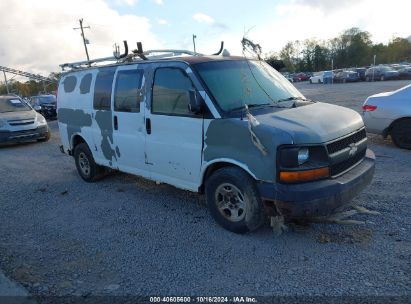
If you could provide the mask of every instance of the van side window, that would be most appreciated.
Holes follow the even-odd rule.
[[[115,67],[110,67],[108,68],[100,68],[96,78],[93,105],[94,109],[99,110],[110,110],[111,100],[112,85],[115,71]]]
[[[140,90],[142,83],[143,70],[138,70],[134,69],[130,70],[118,71],[116,81],[114,100],[114,110],[122,112],[140,112]]]
[[[189,99],[189,90],[194,89],[191,81],[187,75],[183,70],[176,68],[158,68],[155,73],[153,89],[152,112],[160,114],[166,114],[177,115],[192,116],[195,115],[188,110]]]
[[[86,94],[90,92],[90,88],[92,80],[92,74],[90,73],[88,73],[82,77],[80,85],[80,94]]]

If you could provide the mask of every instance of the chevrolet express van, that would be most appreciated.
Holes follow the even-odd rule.
[[[58,88],[58,118],[62,152],[73,156],[80,177],[87,182],[93,182],[102,177],[108,168],[132,174],[194,192],[204,193],[210,213],[221,226],[233,232],[242,233],[254,230],[261,226],[269,215],[279,215],[288,218],[303,218],[330,214],[337,208],[347,203],[370,183],[374,172],[374,154],[367,147],[366,134],[361,116],[353,110],[325,103],[308,100],[279,73],[263,61],[229,56],[193,56],[131,59],[101,66],[79,65],[62,74]]]

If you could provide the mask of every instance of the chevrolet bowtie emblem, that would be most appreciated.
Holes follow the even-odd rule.
[[[350,150],[349,151],[349,156],[351,156],[355,155],[358,149],[358,148],[355,143],[353,143],[349,145]]]

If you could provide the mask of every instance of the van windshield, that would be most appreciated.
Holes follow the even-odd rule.
[[[22,101],[17,97],[13,98],[14,97],[0,97],[0,113],[10,112],[27,111],[31,111],[31,109],[26,103]]]
[[[266,63],[262,61],[248,60],[229,60],[225,61],[215,61],[196,64],[195,67],[221,109],[226,112],[243,108],[246,103],[248,106],[269,105],[277,105],[282,102],[294,98],[299,98],[304,99],[304,96],[282,75]]]

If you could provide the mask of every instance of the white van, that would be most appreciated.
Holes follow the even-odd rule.
[[[350,109],[308,100],[280,74],[263,61],[236,57],[192,55],[155,59],[134,50],[134,54],[104,66],[88,66],[94,62],[63,65],[72,69],[62,75],[58,88],[58,117],[62,152],[74,156],[79,175],[87,182],[97,181],[108,168],[141,176],[151,180],[167,183],[176,187],[205,194],[209,210],[216,221],[231,232],[242,233],[257,229],[269,215],[280,215],[290,219],[328,214],[349,201],[371,181],[374,170],[374,155],[367,147],[367,140],[363,122],[360,115]]]

